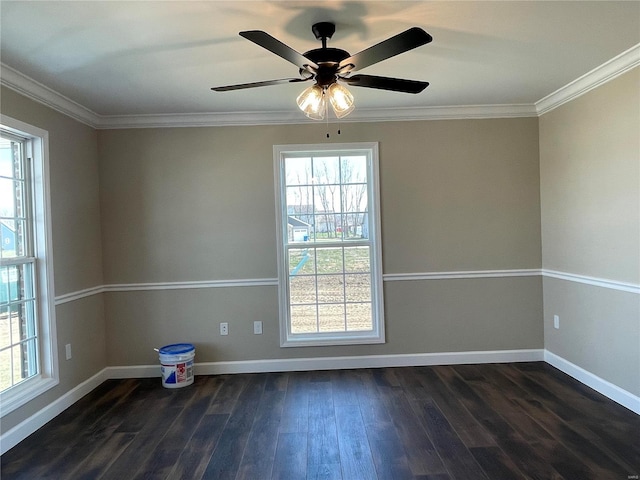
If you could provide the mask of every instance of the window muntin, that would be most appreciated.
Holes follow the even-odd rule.
[[[350,144],[352,145],[292,146],[274,147],[278,188],[278,216],[280,239],[279,283],[280,287],[281,345],[285,346],[363,343],[379,343],[384,341],[379,230],[377,164],[377,144]]]

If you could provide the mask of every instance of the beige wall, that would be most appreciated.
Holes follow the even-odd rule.
[[[636,68],[622,76],[540,117],[540,165],[543,268],[637,285],[640,281],[640,68]],[[640,395],[640,301],[637,294],[610,290],[602,287],[578,284],[556,279],[544,279],[545,348],[636,395]],[[553,329],[553,315],[560,315],[560,329]]]
[[[276,278],[275,216],[272,145],[325,142],[325,124],[281,126],[108,130],[99,131],[101,194],[105,282],[110,283],[155,282],[243,278]],[[530,268],[540,268],[540,234],[538,140],[537,118],[501,120],[440,121],[344,124],[341,136],[331,140],[343,142],[378,141],[380,145],[380,169],[384,273]]]
[[[325,142],[325,124],[278,126],[113,130],[99,131],[100,178],[105,282],[111,284],[277,278],[272,145]],[[343,124],[341,137],[334,135],[333,142],[379,141],[384,273],[402,273],[539,268],[541,263],[539,197],[538,126],[536,118]],[[540,277],[385,282],[387,343],[383,345],[312,348],[279,348],[276,287],[245,287],[143,292],[110,292],[105,297],[109,365],[154,364],[157,360],[152,348],[174,341],[195,342],[198,362],[277,358],[538,348],[543,346],[541,283]],[[252,335],[253,320],[266,322],[263,336]],[[218,336],[218,322],[230,322],[230,336]]]
[[[93,129],[3,87],[0,93],[2,114],[33,125],[49,132],[49,155],[55,292],[57,296],[103,284],[98,179],[97,133]],[[60,383],[56,387],[2,418],[1,431],[5,432],[106,367],[105,326],[103,300],[100,295],[56,307],[58,354],[60,371]],[[73,360],[65,360],[64,346],[67,342],[72,344]]]

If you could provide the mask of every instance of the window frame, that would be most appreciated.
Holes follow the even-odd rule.
[[[37,346],[37,374],[22,381],[0,392],[0,419],[55,386],[59,383],[58,351],[57,343],[51,219],[49,160],[49,135],[47,131],[5,115],[0,115],[0,128],[6,135],[24,139],[25,168],[29,170],[26,177],[29,182],[30,224],[33,261],[34,269],[33,273],[34,281],[36,326],[38,339]]]
[[[385,343],[385,331],[382,264],[382,253],[380,207],[379,158],[377,142],[362,142],[358,143],[273,145],[274,163],[277,240],[278,282],[280,347],[323,346],[340,345],[375,344]],[[287,237],[287,219],[285,158],[289,157],[312,156],[317,154],[343,156],[354,154],[367,155],[368,231],[369,238],[366,242],[354,241],[342,241],[343,246],[357,246],[365,243],[370,246],[371,302],[373,329],[369,331],[296,333],[291,333],[289,294],[289,273],[287,256],[289,245],[295,245],[295,241],[289,244]],[[320,243],[313,246],[322,248],[324,244]]]

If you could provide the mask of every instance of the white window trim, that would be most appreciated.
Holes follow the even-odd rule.
[[[380,208],[379,163],[378,142],[364,142],[360,143],[320,144],[275,145],[273,146],[276,208],[278,276],[280,347],[324,346],[339,345],[374,344],[385,343],[385,327],[384,310]],[[284,164],[283,159],[285,154],[290,153],[300,154],[306,152],[341,152],[347,150],[369,150],[371,154],[371,178],[369,184],[369,212],[371,221],[369,223],[369,235],[373,251],[372,255],[373,261],[371,266],[372,302],[372,311],[374,328],[372,332],[322,333],[315,333],[307,335],[291,335],[289,321],[288,274],[286,267],[284,235],[286,235],[285,213],[283,207]]]
[[[0,393],[0,418],[27,403],[59,383],[59,375],[56,326],[54,279],[50,198],[49,151],[49,135],[47,131],[4,115],[0,115],[0,124],[3,130],[29,140],[28,145],[27,156],[32,159],[32,189],[34,220],[34,251],[36,258],[35,270],[39,336],[39,373],[32,377]]]

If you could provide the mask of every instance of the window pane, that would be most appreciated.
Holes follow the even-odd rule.
[[[11,353],[12,351],[9,347],[8,349],[0,351],[0,388],[3,390],[12,386],[12,374]]]
[[[24,171],[22,163],[22,150],[21,143],[7,138],[0,138],[0,175],[3,176],[18,179],[24,179]]]
[[[320,304],[318,308],[319,326],[320,332],[345,332],[345,310],[344,305],[324,305]]]
[[[0,216],[5,217],[5,221],[14,217],[18,217],[23,218],[27,215],[25,203],[26,197],[24,181],[18,180],[13,180],[4,178],[0,178]]]
[[[25,184],[24,180],[14,180],[14,189],[12,193],[14,197],[14,201],[16,210],[16,216],[23,218],[27,216],[26,207],[26,197],[27,193]]]
[[[344,280],[343,275],[320,275],[317,277],[318,293],[318,303],[344,303],[345,299],[344,292]]]
[[[22,309],[20,305],[13,305],[9,307],[10,317],[9,316],[10,322],[9,328],[10,328],[11,335],[10,340],[12,346],[19,343],[27,337],[23,333],[25,329],[24,328]]]
[[[317,300],[316,295],[316,276],[291,276],[289,283],[289,294],[290,304],[315,304]]]
[[[329,156],[325,157],[313,157],[313,173],[314,183],[319,184],[331,184],[335,185],[340,183],[339,157],[335,156]]]
[[[21,281],[21,299],[31,300],[35,299],[35,292],[34,288],[35,284],[34,271],[35,266],[34,263],[26,263],[19,266],[22,275],[20,275]]]
[[[315,274],[315,249],[311,248],[297,249],[288,249],[289,257],[288,261],[289,267],[289,275],[296,275]]]
[[[314,223],[316,235],[315,240],[319,242],[326,241],[333,241],[340,240],[341,236],[338,227],[340,224],[340,214],[326,213],[321,212],[314,215]]]
[[[3,288],[4,291],[8,291],[8,299],[2,298],[3,303],[7,301],[12,302],[33,298],[33,287],[31,275],[31,264],[25,264],[23,265],[10,265],[6,267],[2,267],[1,274],[2,280],[1,278],[2,284],[6,284],[6,289]]]
[[[15,384],[32,376],[37,373],[36,366],[36,345],[35,340],[31,340],[15,346],[11,350],[13,366],[13,382]]]
[[[17,216],[16,211],[15,203],[14,184],[15,182],[13,180],[5,178],[0,178],[0,215],[3,217],[13,217]]]
[[[345,272],[354,273],[363,273],[370,272],[371,268],[370,261],[370,248],[366,246],[360,246],[356,247],[348,247],[344,248],[345,266]]]
[[[23,257],[28,255],[27,250],[27,225],[25,220],[16,220],[15,225],[16,225],[15,238],[15,257]]]
[[[343,185],[341,188],[343,202],[343,206],[342,208],[344,212],[363,212],[367,210],[367,184],[350,184],[348,185]]]
[[[361,240],[366,237],[366,213],[362,212],[363,213],[348,213],[343,215],[343,226],[342,231],[344,240]]]
[[[9,279],[9,267],[0,267],[0,304],[4,305],[9,303],[9,288],[10,284]]]
[[[11,344],[11,330],[12,326],[11,323],[12,319],[10,316],[10,310],[9,306],[0,307],[0,349],[5,348]]]
[[[28,233],[25,220],[3,220],[0,224],[2,247],[2,258],[14,258],[27,256],[27,240],[26,235]]]
[[[291,331],[293,334],[312,333],[317,332],[317,314],[316,305],[306,305],[304,306],[290,306],[290,313]]]
[[[341,178],[343,184],[354,183],[367,183],[367,160],[365,156],[343,156],[341,159]]]
[[[0,223],[0,236],[1,240],[2,258],[12,258],[16,256],[16,228],[14,220],[2,220]]]
[[[36,334],[36,326],[34,320],[34,307],[33,302],[27,302],[14,305],[11,306],[11,325],[12,343],[15,344],[35,336]]]
[[[347,325],[348,331],[369,331],[373,329],[372,318],[372,307],[371,303],[362,303],[358,304],[346,304],[347,312]]]
[[[12,145],[15,143],[8,139],[0,138],[0,176],[13,177],[13,149]]]
[[[341,212],[341,201],[340,197],[341,193],[341,189],[339,185],[331,185],[321,184],[314,187],[315,198],[316,202],[316,212],[328,215],[336,214]]]
[[[311,158],[288,158],[285,162],[286,185],[312,185],[312,179]]]
[[[19,265],[11,265],[3,267],[0,271],[0,282],[2,285],[2,293],[0,293],[0,299],[2,303],[13,302],[34,298],[32,272],[34,266],[30,263]]]
[[[320,248],[316,249],[316,256],[317,272],[318,274],[331,273],[342,273],[343,269],[343,249],[339,247],[335,247],[333,248]]]
[[[286,188],[287,214],[307,223],[312,223],[312,216],[314,212],[314,192],[312,186],[291,186]]]
[[[18,271],[16,266],[11,265],[0,267],[0,301],[2,304],[6,304],[13,300],[17,300],[18,284]]]
[[[21,344],[11,347],[11,351],[13,370],[13,380],[14,384],[19,382],[27,377],[26,367],[23,363],[24,353],[24,348]]]
[[[371,301],[371,283],[369,274],[349,274],[345,276],[345,297],[347,302],[367,302]]]

